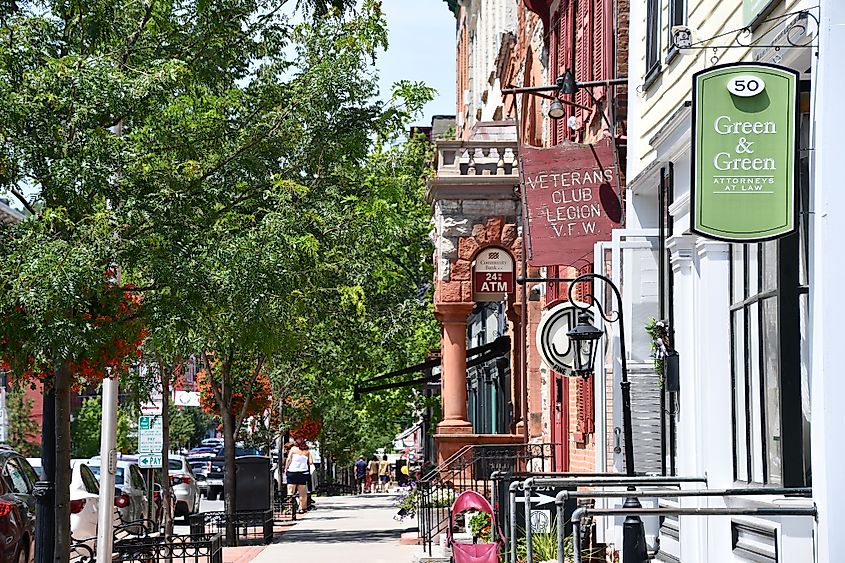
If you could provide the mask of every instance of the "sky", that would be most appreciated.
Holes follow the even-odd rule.
[[[382,0],[382,9],[388,22],[389,44],[388,50],[377,60],[380,76],[380,89],[383,96],[389,97],[392,83],[401,80],[421,81],[438,91],[435,99],[425,107],[424,114],[418,121],[417,125],[430,125],[432,115],[455,115],[455,18],[444,0]]]

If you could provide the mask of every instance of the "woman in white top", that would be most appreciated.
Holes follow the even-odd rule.
[[[311,455],[307,443],[303,440],[299,440],[295,445],[291,447],[288,453],[285,469],[288,483],[288,491],[290,495],[299,494],[299,512],[304,513],[307,509],[308,497],[307,486],[311,478],[310,469],[312,462]]]

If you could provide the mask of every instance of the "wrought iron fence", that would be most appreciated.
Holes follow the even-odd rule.
[[[220,533],[192,535],[187,536],[126,538],[116,543],[114,547],[114,560],[129,563],[158,563],[162,562],[171,563],[223,563],[222,538]]]
[[[297,511],[298,507],[297,498],[285,494],[277,496],[273,500],[273,518],[275,522],[295,521],[297,518]]]
[[[191,515],[189,520],[191,535],[221,533],[225,546],[232,546],[254,544],[270,544],[273,538],[274,516],[272,509],[253,511],[239,511],[230,519],[224,511],[214,512],[207,512]]]
[[[468,490],[474,490],[487,498],[491,498],[493,483],[491,477],[494,472],[523,473],[551,471],[555,466],[555,444],[545,443],[497,444],[465,446],[441,465],[433,469],[419,480],[416,487],[417,515],[421,541],[431,555],[433,539],[439,534],[445,532],[449,522],[449,508],[457,495]]]

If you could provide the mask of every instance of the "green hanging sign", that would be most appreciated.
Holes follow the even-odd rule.
[[[693,88],[691,220],[691,231],[706,237],[725,241],[750,242],[782,237],[796,229],[797,144],[797,90],[799,75],[794,70],[763,63],[739,63],[713,67],[695,74]]]

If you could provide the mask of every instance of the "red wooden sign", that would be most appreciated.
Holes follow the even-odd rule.
[[[615,190],[616,178],[613,150],[610,139],[599,144],[591,145],[568,143],[545,149],[540,149],[524,146],[520,148],[523,200],[523,209],[528,227],[528,261],[533,266],[565,265],[582,266],[593,262],[593,249],[596,242],[610,240],[612,228],[620,228],[623,216],[620,199]]]

